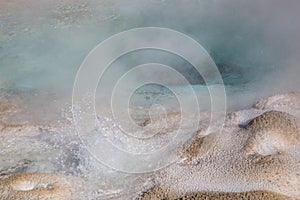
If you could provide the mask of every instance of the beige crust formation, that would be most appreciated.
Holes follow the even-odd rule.
[[[0,200],[61,200],[70,200],[72,197],[72,186],[70,182],[64,177],[60,175],[53,174],[39,173],[28,173],[24,174],[15,174],[4,177],[0,179]]]
[[[9,128],[17,128],[22,127],[22,125],[16,124],[9,124],[5,122],[4,123],[3,117],[4,119],[4,116],[10,115],[12,113],[17,112],[17,107],[14,105],[10,103],[6,102],[0,102],[0,131],[2,131]]]
[[[153,178],[154,182],[153,186],[142,191],[137,198],[145,200],[152,199],[233,199],[267,199],[288,199],[298,199],[300,195],[300,159],[299,155],[300,149],[300,134],[298,126],[299,122],[298,107],[292,108],[296,105],[300,95],[295,99],[295,93],[292,93],[293,101],[286,105],[286,100],[289,94],[284,98],[270,97],[272,104],[280,106],[275,106],[273,111],[268,100],[262,101],[269,106],[267,110],[254,108],[250,110],[239,111],[235,114],[237,118],[227,119],[231,120],[224,128],[222,132],[218,132],[205,136],[198,134],[185,146],[180,155],[184,161],[174,164],[168,168],[162,170],[158,175]],[[279,103],[281,99],[285,99],[283,103]]]
[[[251,110],[239,111],[234,113],[231,118],[227,117],[229,121],[221,131],[203,135],[200,130],[195,135],[183,148],[179,147],[178,152],[181,160],[169,166],[154,174],[151,187],[146,186],[136,199],[222,199],[288,199],[297,199],[300,195],[300,142],[298,102],[300,95],[296,98],[293,92],[293,101],[288,103],[280,103],[282,98],[267,98],[272,100],[272,105],[267,99],[261,109],[257,106]],[[72,199],[73,187],[66,177],[54,174],[32,173],[26,173],[18,174],[18,170],[4,170],[0,171],[0,200],[65,200]],[[9,127],[4,123],[0,124],[0,131],[2,128],[2,137],[10,137],[20,135],[18,128]],[[0,103],[0,123],[4,116],[13,111],[14,107],[8,103]],[[177,121],[178,115],[167,115],[171,127],[162,132],[172,133],[174,125]],[[34,126],[21,126],[22,130],[27,134],[32,134],[38,128]],[[146,127],[160,122],[148,121],[142,124]],[[24,165],[28,164],[25,159]]]
[[[138,197],[137,196],[136,200],[234,200],[232,199],[241,200],[293,200],[293,198],[287,197],[287,196],[268,191],[260,190],[256,191],[242,192],[201,192],[189,194],[179,197],[177,197],[170,195],[170,191],[168,191],[163,188],[159,187],[155,187],[143,193]]]
[[[253,153],[257,153],[261,155],[265,156],[283,153],[287,150],[293,149],[297,145],[299,145],[300,136],[295,117],[286,113],[278,111],[268,111],[257,117],[252,120],[243,128],[249,131],[251,136],[247,142],[247,150],[249,154]]]

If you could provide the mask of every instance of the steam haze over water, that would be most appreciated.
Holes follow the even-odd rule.
[[[68,2],[40,1],[1,1],[0,41],[1,87],[11,87],[11,88],[52,90],[60,95],[62,89],[64,95],[69,95],[78,69],[84,58],[95,45],[112,35],[132,28],[152,26],[170,28],[185,33],[203,45],[214,60],[222,74],[230,96],[235,95],[230,92],[250,93],[251,100],[280,91],[292,90],[300,84],[297,75],[299,71],[299,33],[300,27],[297,15],[300,5],[297,0],[283,1],[237,1],[233,0],[217,1],[167,1],[154,0],[150,1],[104,1],[100,3],[95,1],[72,1]],[[196,85],[203,84],[201,77],[189,64],[174,55],[161,52],[148,52],[146,50],[134,53],[118,61],[120,72],[125,71],[137,64],[153,61],[170,65],[185,75],[192,84]],[[114,73],[106,75],[114,77]]]

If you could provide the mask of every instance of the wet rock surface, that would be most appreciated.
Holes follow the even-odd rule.
[[[19,107],[7,102],[2,102],[0,108],[1,112],[0,118],[5,120],[6,126],[1,129],[0,192],[0,199],[30,199],[51,197],[55,199],[79,199],[87,195],[91,198],[107,199],[204,199],[296,199],[300,194],[300,163],[298,138],[299,138],[297,107],[293,104],[285,105],[285,110],[270,107],[256,108],[234,112],[227,116],[225,125],[221,132],[213,132],[207,135],[203,133],[207,127],[205,124],[211,115],[204,115],[203,121],[199,122],[201,128],[198,132],[192,133],[193,137],[177,149],[178,162],[160,170],[149,174],[133,176],[121,175],[122,181],[116,179],[114,170],[98,166],[75,135],[73,126],[70,119],[53,121],[43,124],[35,124],[27,123],[19,125],[9,124],[8,115],[13,116],[18,113]],[[145,111],[135,109],[132,113],[144,132],[150,127],[161,127],[161,123],[166,123],[156,136],[158,140],[166,135],[174,135],[181,117],[180,113],[169,113],[164,116],[142,116]],[[116,128],[111,120],[103,123],[108,131]],[[36,185],[32,188],[30,182],[46,180],[48,184]],[[62,180],[63,186],[52,184],[53,179]],[[183,130],[188,132],[190,124],[185,124]],[[10,185],[18,182],[18,189]],[[21,187],[27,191],[18,191]],[[291,97],[296,100],[294,92]],[[277,100],[276,105],[281,104]],[[123,185],[126,181],[128,186]],[[74,184],[76,189],[72,189]]]
[[[298,107],[293,104],[285,105],[285,112],[281,109],[277,112],[278,106],[265,108],[240,111],[228,115],[223,132],[219,133],[214,133],[203,137],[201,134],[197,134],[183,149],[181,155],[183,160],[159,172],[155,179],[155,186],[141,193],[138,199],[297,199],[300,194],[300,189],[298,185],[300,182],[299,166],[300,168],[299,145],[299,133],[297,117],[291,114],[292,109],[294,114],[298,111]],[[295,93],[286,94],[283,102],[277,101],[275,105],[284,104],[289,95],[292,95],[293,101],[296,101]],[[272,104],[266,100],[260,100],[268,104]],[[273,96],[266,99],[273,99]]]

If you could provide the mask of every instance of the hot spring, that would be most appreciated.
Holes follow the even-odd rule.
[[[15,140],[1,152],[0,169],[15,164],[24,159],[32,160],[36,163],[25,170],[32,172],[56,172],[66,174],[75,174],[88,180],[89,186],[85,186],[91,198],[99,196],[107,199],[118,193],[126,193],[128,184],[133,188],[139,176],[116,171],[95,163],[86,150],[80,147],[80,142],[72,125],[71,107],[73,86],[77,72],[84,59],[94,47],[112,35],[134,28],[149,27],[159,27],[175,30],[192,38],[204,47],[217,66],[223,80],[226,92],[228,112],[250,107],[257,100],[273,94],[297,90],[300,83],[299,75],[300,27],[298,12],[300,8],[300,4],[298,0],[283,1],[279,0],[251,1],[226,0],[222,1],[188,0],[122,0],[102,1],[91,0],[49,1],[25,0],[17,1],[0,0],[0,101],[21,105],[23,112],[10,120],[16,123],[42,124],[46,126],[53,121],[69,121],[69,126],[40,129],[49,134]],[[111,65],[104,75],[101,83],[105,90],[111,91],[122,75],[136,66],[148,63],[158,63],[170,66],[186,78],[203,104],[202,110],[210,110],[209,95],[204,79],[186,60],[169,52],[150,49],[144,49],[123,55]],[[148,109],[160,104],[170,110],[176,110],[179,105],[171,89],[188,98],[190,97],[186,86],[174,80],[166,87],[155,84],[150,84],[137,88],[129,101],[130,107]],[[105,92],[96,91],[96,104],[101,110],[101,118],[110,121],[109,106],[101,101],[107,97]],[[159,76],[162,80],[168,77],[168,73],[158,70],[150,74],[141,74],[132,81],[142,80],[149,76]],[[31,143],[36,141],[43,141],[46,146]],[[138,116],[135,123],[141,123]]]

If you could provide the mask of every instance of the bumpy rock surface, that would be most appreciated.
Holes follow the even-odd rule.
[[[264,155],[270,155],[280,153],[286,150],[293,148],[299,144],[300,136],[295,117],[286,113],[278,111],[268,111],[257,117],[251,120],[244,128],[249,131],[251,135],[246,145],[247,150]]]
[[[264,190],[259,191],[239,192],[233,193],[227,192],[203,192],[188,194],[181,197],[176,198],[174,197],[170,197],[167,195],[169,191],[165,191],[165,190],[166,189],[157,187],[150,190],[140,195],[137,199],[138,200],[192,200],[234,200],[232,199],[241,200],[292,200],[293,198],[268,191],[262,191]]]
[[[277,111],[268,111],[257,117],[256,117],[249,122],[244,128],[255,131],[266,130],[277,130],[281,132],[295,133],[294,132],[298,130],[295,118],[293,116],[283,112]]]
[[[216,132],[206,136],[199,134],[191,141],[180,152],[183,161],[177,163],[161,171],[156,177],[154,186],[140,194],[137,199],[297,199],[300,195],[300,159],[299,154],[300,150],[299,133],[297,117],[292,114],[298,112],[297,104],[295,103],[297,99],[292,99],[292,103],[286,103],[288,98],[283,95],[280,103],[280,97],[275,103],[271,97],[272,102],[266,100],[263,102],[265,106],[243,111],[239,111],[228,115],[226,123],[222,132]],[[272,104],[279,105],[281,109],[277,106],[272,110]],[[289,94],[290,95],[294,96],[297,94]]]
[[[22,126],[19,124],[13,124],[7,123],[2,119],[5,117],[14,113],[18,112],[18,107],[10,103],[6,102],[0,102],[0,131],[1,131],[7,128],[17,128]]]
[[[269,109],[274,109],[283,111],[292,111],[299,110],[300,108],[300,92],[290,92],[292,93],[283,94],[279,94],[275,95],[262,99],[259,101],[255,103],[253,107],[257,109],[264,109],[262,110]]]
[[[5,178],[0,178],[0,199],[3,200],[46,200],[50,199],[55,200],[70,200],[72,193],[72,187],[70,182],[64,177],[59,175],[53,174],[33,174],[30,173],[26,174],[17,174],[11,175]]]
[[[300,195],[300,152],[298,122],[290,110],[297,112],[297,108],[290,107],[287,113],[283,111],[270,111],[271,107],[267,109],[254,109],[236,112],[228,116],[227,123],[221,132],[212,132],[208,135],[197,133],[195,137],[188,141],[184,147],[178,149],[178,156],[181,160],[153,174],[151,178],[151,188],[147,185],[142,189],[129,194],[136,197],[137,192],[143,191],[136,199],[297,199]],[[39,158],[40,151],[44,151],[50,155],[57,152],[51,145],[55,137],[45,130],[37,126],[27,124],[18,128],[5,126],[0,135],[0,143],[2,147],[0,154],[3,158],[7,155],[13,155],[21,161],[16,165],[8,160],[2,159],[5,164],[0,169],[0,200],[24,199],[50,199],[59,200],[72,199],[72,186],[69,180],[62,176],[51,174],[25,174],[25,168],[31,165],[31,161],[25,160],[34,157]],[[171,125],[162,131],[159,135],[170,134],[176,124],[180,115],[166,115],[166,121]],[[10,104],[0,104],[0,118],[13,110]],[[151,126],[160,126],[160,120],[155,121],[141,120],[144,129]],[[36,147],[26,151],[28,144]],[[58,128],[66,126],[63,122]],[[126,196],[119,199],[130,199]],[[66,158],[73,154],[67,153]],[[189,132],[185,127],[184,133]],[[278,100],[275,104],[281,104]],[[15,174],[20,172],[24,174]]]
[[[178,198],[178,199],[175,200],[234,200],[232,199],[241,200],[292,200],[293,198],[267,191],[248,191],[250,192],[232,193],[210,192],[197,193]]]

